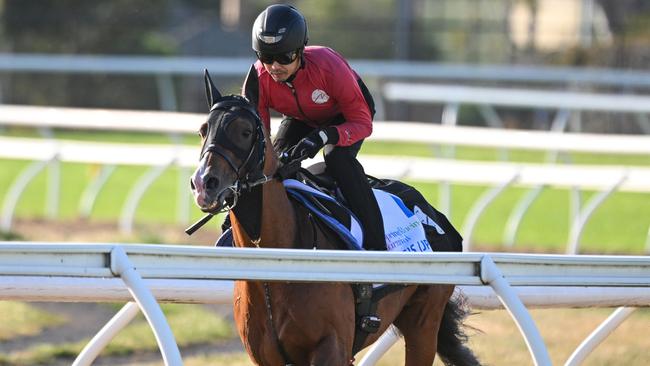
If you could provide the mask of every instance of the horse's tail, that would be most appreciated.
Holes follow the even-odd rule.
[[[466,345],[468,337],[463,329],[467,326],[463,324],[464,320],[469,314],[470,310],[466,303],[465,297],[458,293],[459,296],[453,296],[446,305],[438,334],[437,352],[443,362],[447,366],[481,366],[480,362],[474,354]]]

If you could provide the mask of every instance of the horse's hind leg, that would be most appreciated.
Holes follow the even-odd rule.
[[[402,333],[404,337],[406,352],[405,366],[429,366],[433,364],[437,350],[438,336],[438,332],[446,304],[451,296],[454,286],[448,285],[438,285],[434,286],[420,286],[396,319],[394,323]]]

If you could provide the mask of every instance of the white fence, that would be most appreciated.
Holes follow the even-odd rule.
[[[610,86],[626,89],[638,87],[643,88],[650,88],[650,73],[643,70],[627,70],[580,67],[555,67],[510,65],[470,65],[427,62],[363,60],[349,60],[356,71],[364,77],[387,79],[406,78],[420,80],[430,79],[476,81],[518,82],[528,85],[532,83],[549,84],[597,86]],[[211,57],[169,57],[88,55],[36,54],[18,54],[0,53],[0,71],[10,73],[69,73],[163,75],[195,75],[200,76],[204,68],[210,68],[212,74],[238,77],[244,75],[254,60],[253,56],[233,58]]]
[[[627,135],[578,134],[529,130],[510,130],[475,127],[451,126],[428,123],[388,121],[375,121],[371,140],[418,142],[425,143],[549,151],[644,155],[650,153],[649,138],[645,136]],[[0,104],[0,125],[45,128],[104,130],[154,132],[174,134],[187,133],[196,133],[208,114],[150,111],[120,110],[78,108],[8,105]],[[277,123],[272,123],[273,128],[277,128]]]
[[[112,301],[128,299],[137,302],[127,304],[83,350],[73,365],[90,365],[112,337],[136,315],[138,308],[144,313],[153,330],[167,365],[181,365],[182,361],[176,342],[157,301],[198,302],[222,302],[231,300],[229,284],[222,280],[254,280],[316,282],[443,284],[460,284],[477,306],[487,297],[492,304],[498,299],[509,312],[520,329],[536,365],[550,365],[550,359],[544,343],[525,306],[565,304],[603,306],[602,295],[614,289],[621,297],[610,297],[609,305],[626,306],[650,306],[650,258],[634,256],[577,256],[465,253],[434,253],[428,254],[257,249],[199,248],[184,246],[0,242],[0,298],[30,301]],[[575,366],[632,311],[624,307],[581,345],[566,364]],[[359,365],[370,365],[397,338],[389,331]],[[517,289],[525,289],[534,285],[535,300],[520,300]],[[480,292],[478,296],[471,296],[473,286],[490,286],[495,293]]]
[[[577,253],[584,228],[592,214],[613,191],[650,192],[650,170],[646,167],[589,166],[542,164],[523,164],[504,162],[475,162],[399,157],[362,156],[361,160],[370,174],[382,177],[425,181],[492,185],[470,210],[462,227],[467,247],[471,246],[476,223],[492,201],[509,186],[517,184],[536,188],[512,212],[504,233],[504,243],[513,246],[520,223],[536,196],[546,187],[593,189],[602,191],[590,199],[582,208],[575,202],[567,248],[568,253]],[[138,203],[148,187],[167,167],[176,166],[188,169],[195,166],[199,148],[179,145],[133,145],[34,139],[2,138],[0,145],[0,156],[7,158],[36,160],[16,178],[3,202],[1,224],[2,229],[9,230],[17,203],[28,182],[47,166],[54,170],[54,179],[49,180],[48,212],[56,212],[58,195],[57,162],[79,162],[105,164],[107,168],[84,190],[80,211],[82,215],[89,215],[100,191],[113,170],[112,166],[121,164],[151,166],[129,192],[121,214],[120,229],[130,233]],[[388,141],[409,141],[433,144],[495,147],[546,151],[581,152],[646,155],[650,154],[650,136],[600,135],[443,126],[432,124],[389,122],[376,122],[372,139]],[[206,116],[202,114],[37,107],[0,105],[0,124],[46,128],[54,128],[141,131],[153,131],[173,134],[195,132]],[[180,179],[178,203],[180,221],[186,221],[189,214],[187,179]],[[450,204],[442,189],[440,210],[449,214]]]
[[[592,93],[571,91],[551,90],[536,90],[516,88],[495,88],[438,84],[422,84],[391,82],[383,85],[382,94],[386,101],[415,103],[422,104],[442,104],[444,107],[441,120],[443,124],[456,125],[460,106],[464,104],[479,106],[480,113],[491,127],[503,127],[504,124],[493,107],[502,107],[535,109],[545,109],[558,111],[550,128],[555,131],[564,131],[572,117],[576,122],[575,130],[581,131],[581,111],[589,111],[623,113],[633,113],[636,117],[636,121],[642,131],[646,134],[650,134],[650,120],[647,115],[650,111],[650,96],[644,95]]]
[[[650,113],[650,96],[592,93],[551,90],[536,90],[516,88],[495,88],[438,84],[397,83],[393,82],[384,85],[384,95],[389,100],[419,103],[429,103],[433,102],[504,106],[511,107],[525,107],[574,110],[631,113]]]

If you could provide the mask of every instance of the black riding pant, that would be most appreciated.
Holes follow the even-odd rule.
[[[363,141],[363,140],[346,147],[331,145],[324,146],[324,158],[326,166],[326,170],[336,181],[340,190],[347,202],[349,207],[359,220],[364,229],[364,241],[363,245],[366,250],[386,250],[385,237],[381,213],[362,166],[356,158]],[[273,142],[275,152],[280,153],[293,146],[314,129],[303,122],[292,118],[285,118],[282,123]]]

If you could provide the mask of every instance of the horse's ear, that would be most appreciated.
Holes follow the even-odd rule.
[[[255,65],[251,65],[247,76],[244,82],[243,90],[243,94],[254,106],[258,106],[259,92],[259,86],[257,70],[256,71]]]
[[[204,78],[208,107],[211,108],[218,100],[222,98],[222,96],[214,84],[211,78],[207,69],[204,69]]]

